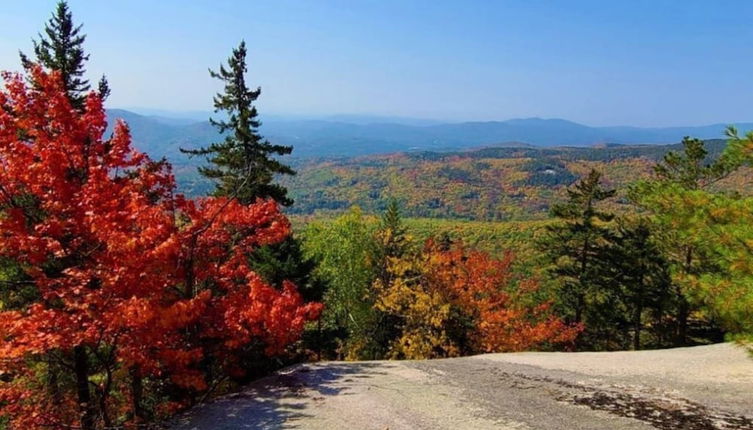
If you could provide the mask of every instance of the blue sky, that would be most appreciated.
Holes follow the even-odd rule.
[[[243,37],[249,46],[250,82],[263,87],[258,106],[262,113],[316,115],[339,114],[369,114],[453,120],[498,120],[531,116],[564,118],[592,125],[621,125],[660,126],[753,121],[753,1],[636,0],[624,1],[499,1],[347,0],[337,1],[123,0],[117,1],[69,0],[76,22],[84,22],[92,77],[106,72],[113,89],[109,107],[140,107],[171,110],[209,110],[216,85],[206,71],[222,62]],[[18,69],[17,50],[30,51],[31,41],[54,8],[55,0],[5,1],[0,11],[0,69]]]

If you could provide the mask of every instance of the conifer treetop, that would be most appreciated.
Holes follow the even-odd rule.
[[[214,96],[215,113],[224,112],[228,119],[210,119],[211,123],[225,136],[224,140],[199,149],[180,149],[185,153],[192,155],[206,156],[211,166],[200,167],[199,171],[202,175],[216,181],[215,195],[235,197],[245,204],[253,203],[258,198],[266,199],[271,198],[283,205],[292,205],[292,200],[287,197],[287,189],[274,182],[276,175],[294,175],[295,171],[279,161],[276,157],[292,153],[292,147],[272,144],[261,136],[258,129],[261,125],[254,103],[261,94],[261,88],[250,89],[246,81],[247,66],[246,61],[246,45],[243,40],[233,51],[226,64],[221,65],[217,71],[210,70],[210,75],[224,83],[224,91]]]
[[[20,53],[22,64],[28,71],[33,63],[38,63],[48,69],[58,71],[63,81],[64,87],[73,106],[79,110],[83,110],[87,95],[91,88],[89,81],[84,77],[85,71],[85,64],[89,59],[89,55],[84,52],[83,45],[86,39],[86,35],[82,33],[82,24],[74,25],[72,14],[66,1],[62,0],[57,3],[56,8],[51,17],[45,25],[44,32],[39,34],[39,40],[32,40],[35,60],[29,59],[24,53]],[[106,99],[110,92],[106,78],[103,75],[98,84],[98,91],[101,98]]]

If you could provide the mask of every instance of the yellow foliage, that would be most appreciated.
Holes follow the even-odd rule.
[[[415,257],[400,259],[391,259],[388,270],[392,279],[386,286],[380,279],[375,282],[374,289],[377,296],[375,306],[378,311],[400,316],[403,324],[401,336],[389,347],[388,357],[394,359],[421,359],[454,356],[459,355],[459,350],[446,334],[445,328],[450,318],[450,304],[438,291],[434,291],[423,281],[421,260]]]
[[[495,259],[482,252],[465,250],[462,246],[446,247],[429,241],[422,252],[400,258],[390,258],[387,269],[388,275],[374,282],[375,306],[377,311],[396,319],[397,334],[387,350],[387,357],[395,359],[423,359],[458,356],[471,353],[527,350],[548,343],[570,343],[580,331],[579,327],[568,326],[550,313],[550,304],[546,302],[533,304],[527,302],[524,296],[537,290],[537,284],[529,280],[514,280],[511,271],[512,255],[508,253],[503,259]]]

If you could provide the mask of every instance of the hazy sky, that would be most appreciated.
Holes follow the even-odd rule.
[[[91,76],[107,73],[112,89],[109,107],[142,107],[173,110],[209,110],[216,85],[206,71],[222,62],[243,37],[249,46],[250,82],[263,88],[259,109],[266,114],[378,114],[454,120],[492,120],[534,116],[564,118],[592,125],[682,125],[753,120],[753,0],[533,1],[344,0],[340,1],[238,0],[69,0],[76,21],[84,23]],[[0,10],[0,69],[19,69],[17,50],[30,51],[32,37],[40,30],[54,8],[55,0],[4,1]]]

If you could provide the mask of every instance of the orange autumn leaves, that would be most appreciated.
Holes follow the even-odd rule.
[[[50,368],[70,366],[73,348],[88,350],[88,381],[93,387],[98,417],[124,416],[131,402],[128,379],[135,375],[197,392],[206,390],[209,377],[201,363],[209,360],[221,368],[232,369],[241,350],[252,342],[262,341],[268,354],[279,353],[299,338],[305,323],[317,318],[322,305],[304,302],[291,283],[278,290],[264,283],[250,268],[246,257],[259,245],[279,242],[289,234],[290,224],[272,200],[245,206],[233,199],[213,197],[194,202],[174,193],[175,185],[169,167],[133,150],[127,125],[118,122],[110,139],[103,138],[107,123],[100,98],[91,94],[82,113],[71,106],[57,74],[34,69],[32,89],[20,75],[5,74],[6,89],[0,95],[0,258],[20,268],[23,276],[7,281],[32,290],[24,299],[0,303],[0,414],[9,418],[14,428],[34,428],[76,425],[82,413],[76,399],[76,382],[49,379]]]
[[[307,322],[318,319],[323,305],[304,302],[295,285],[285,281],[278,289],[267,283],[251,268],[248,257],[260,246],[281,242],[290,234],[290,223],[272,199],[245,206],[229,196],[190,200],[177,193],[170,167],[133,150],[127,124],[116,123],[112,137],[105,138],[106,118],[100,97],[91,93],[82,111],[73,108],[56,73],[48,74],[37,68],[32,71],[32,87],[22,75],[4,74],[5,90],[0,92],[0,392],[0,415],[15,428],[128,428],[159,419],[202,398],[214,388],[243,373],[249,354],[279,355],[300,338]],[[422,251],[388,258],[374,285],[371,272],[363,278],[369,309],[387,316],[384,341],[388,358],[426,358],[501,351],[515,351],[571,342],[579,331],[553,316],[548,302],[536,299],[537,284],[511,274],[511,255],[501,260],[457,246],[445,246],[429,241]],[[398,242],[383,255],[398,255]]]
[[[537,301],[534,295],[539,288],[535,281],[518,279],[511,271],[512,254],[508,254],[502,259],[495,259],[483,252],[468,250],[461,246],[440,245],[430,240],[419,255],[390,259],[387,280],[377,280],[375,286],[377,298],[375,305],[379,311],[399,318],[401,332],[391,346],[388,355],[393,358],[436,358],[486,352],[503,352],[518,351],[550,345],[571,343],[581,330],[579,326],[569,326],[551,312],[550,303]]]

